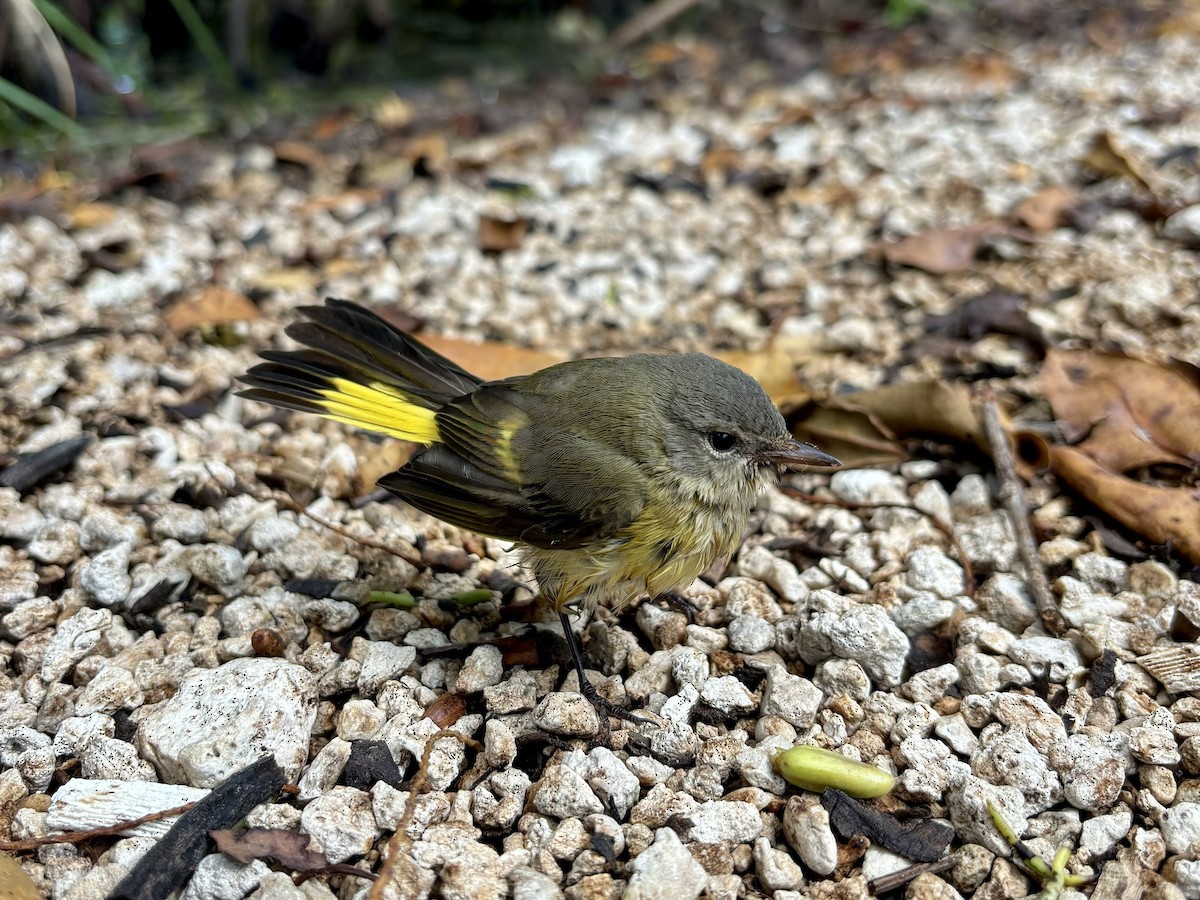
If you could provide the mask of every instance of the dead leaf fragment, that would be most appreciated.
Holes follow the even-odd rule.
[[[1077,492],[1127,528],[1144,536],[1155,544],[1169,544],[1195,562],[1200,564],[1200,489],[1185,487],[1166,487],[1144,484],[1107,469],[1080,449],[1061,445],[1050,447],[1051,471]]]
[[[422,333],[419,338],[426,345],[447,357],[473,374],[485,380],[497,380],[518,375],[524,375],[566,360],[565,354],[536,350],[495,342],[474,342]]]
[[[762,351],[730,351],[714,354],[719,359],[747,373],[761,385],[776,406],[794,408],[806,402],[810,396],[797,379],[797,373],[805,364],[822,355],[822,338],[810,336],[791,336],[777,335]]]
[[[108,224],[115,218],[118,212],[118,206],[103,202],[94,201],[92,202],[82,202],[74,206],[67,212],[68,222],[68,227],[75,230],[83,230]]]
[[[1096,135],[1089,149],[1081,159],[1081,163],[1104,177],[1127,177],[1146,190],[1154,192],[1144,166],[1134,157],[1121,148],[1111,133],[1106,131]]]
[[[1183,367],[1172,367],[1113,354],[1079,350],[1058,350],[1048,353],[1041,375],[1042,386],[1067,439],[1105,468],[1118,473],[1155,464],[1173,464],[1190,467],[1200,462],[1200,380],[1194,371]]]
[[[326,157],[321,151],[309,144],[300,141],[290,140],[276,142],[273,149],[277,160],[285,163],[289,163],[307,168],[315,171],[324,168],[327,164]]]
[[[970,269],[982,240],[988,234],[994,231],[996,226],[992,224],[976,224],[969,227],[934,229],[882,246],[882,253],[890,263],[918,268],[933,274],[947,274]]]
[[[1013,217],[1019,222],[1035,232],[1047,232],[1067,224],[1068,214],[1077,201],[1075,193],[1066,187],[1058,185],[1052,185],[1043,188],[1021,202],[1013,212]]]
[[[259,309],[245,296],[222,286],[212,285],[195,294],[180,299],[164,313],[163,320],[169,330],[179,336],[199,327],[254,320],[260,317]]]
[[[289,869],[302,872],[321,869],[329,865],[324,853],[308,849],[311,839],[309,835],[283,829],[263,828],[254,827],[238,832],[226,829],[211,831],[210,835],[220,852],[244,864],[248,864],[256,860],[275,861]]]
[[[798,439],[810,441],[842,460],[849,467],[889,463],[909,458],[900,439],[918,437],[986,448],[986,438],[979,416],[967,390],[961,386],[934,381],[893,385],[811,403],[797,412],[793,432]]]
[[[480,216],[477,231],[478,244],[482,251],[496,253],[519,248],[529,228],[530,220],[524,217],[502,218],[484,214]]]

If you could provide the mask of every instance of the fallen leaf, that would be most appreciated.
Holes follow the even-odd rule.
[[[822,355],[822,338],[814,336],[787,336],[777,335],[762,351],[727,351],[714,354],[718,358],[750,375],[759,383],[777,406],[794,408],[808,401],[810,395],[797,378],[797,373],[803,365]]]
[[[947,825],[929,819],[902,821],[892,815],[879,811],[839,790],[831,789],[821,793],[821,803],[829,813],[830,824],[845,838],[857,835],[866,835],[873,842],[909,859],[925,862],[941,859],[954,836],[954,830]]]
[[[840,459],[849,467],[886,464],[909,459],[902,440],[910,438],[926,438],[985,449],[987,445],[984,430],[968,391],[962,386],[931,381],[895,385],[811,402],[797,410],[784,409],[796,438],[814,443]]]
[[[1050,448],[1051,471],[1075,491],[1127,528],[1144,536],[1153,543],[1170,545],[1196,563],[1200,563],[1200,489],[1187,487],[1166,487],[1140,483],[1106,468],[1079,448],[1057,445]]]
[[[276,143],[273,149],[277,160],[315,170],[323,169],[328,164],[325,155],[313,146],[300,141],[284,140]]]
[[[393,93],[378,103],[371,111],[371,118],[378,126],[386,131],[398,131],[411,124],[415,116],[415,110],[413,104]]]
[[[397,470],[407,463],[418,449],[419,445],[399,440],[390,440],[380,443],[365,435],[354,432],[347,436],[358,462],[353,478],[352,488],[356,496],[363,496],[375,490],[376,483],[380,478]]]
[[[17,861],[7,854],[0,853],[0,899],[5,900],[38,900],[43,896],[41,892]]]
[[[211,831],[210,835],[220,852],[243,864],[248,864],[256,860],[274,861],[289,869],[302,872],[328,867],[328,861],[323,853],[309,849],[311,839],[308,834],[282,829],[253,827],[237,832],[226,829]]]
[[[1013,212],[1014,219],[1035,232],[1047,232],[1063,226],[1068,222],[1068,213],[1078,200],[1076,194],[1068,188],[1058,185],[1052,185],[1043,188],[1021,202]]]
[[[177,300],[163,315],[164,322],[169,330],[179,336],[199,327],[219,325],[233,322],[250,321],[260,318],[260,311],[246,296],[222,286],[212,285],[195,294]]]
[[[1200,462],[1200,377],[1191,369],[1167,366],[1113,354],[1079,350],[1056,350],[1048,353],[1041,374],[1042,387],[1067,440],[1106,468],[1118,473],[1162,463],[1192,467]]]
[[[1014,84],[1016,74],[1007,57],[995,54],[968,56],[960,61],[960,65],[968,80],[974,84],[987,84],[1002,90],[1009,88]]]
[[[883,246],[882,251],[885,258],[893,264],[910,266],[935,274],[946,274],[969,270],[983,238],[996,230],[996,225],[988,223],[956,228],[933,229]]]
[[[562,362],[567,358],[565,354],[536,350],[495,342],[473,342],[430,334],[420,334],[419,339],[426,345],[449,358],[473,374],[485,380],[497,380],[518,375],[529,374],[547,366]]]
[[[109,224],[116,216],[119,208],[114,205],[97,201],[80,203],[67,211],[68,227],[75,230],[82,230]]]
[[[250,279],[250,286],[258,290],[267,291],[294,291],[298,293],[312,293],[318,283],[318,274],[308,267],[292,267],[264,272]]]
[[[478,219],[477,238],[481,251],[496,253],[519,248],[529,228],[530,220],[524,217],[502,218],[484,214]]]
[[[1045,335],[1029,318],[1026,312],[1027,298],[1016,294],[996,291],[963,300],[957,308],[946,314],[925,316],[924,326],[930,335],[974,342],[988,333],[1004,334],[1025,339],[1038,348],[1046,347]]]
[[[1104,177],[1126,177],[1153,193],[1153,188],[1143,166],[1138,161],[1119,146],[1111,133],[1106,131],[1096,135],[1091,145],[1080,162]]]

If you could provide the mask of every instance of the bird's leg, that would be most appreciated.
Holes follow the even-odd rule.
[[[564,634],[579,681],[579,693],[590,702],[600,715],[605,732],[609,731],[606,717],[611,716],[627,721],[643,724],[654,724],[638,716],[602,697],[586,676],[581,644],[573,631],[568,614],[560,611],[560,618]]]
[[[687,617],[689,624],[694,624],[696,620],[696,615],[699,611],[699,607],[691,600],[682,594],[674,591],[667,591],[656,595],[654,599],[662,601],[682,612]]]

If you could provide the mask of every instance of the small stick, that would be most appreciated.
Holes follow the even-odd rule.
[[[75,843],[94,838],[115,835],[137,827],[143,824],[180,815],[191,810],[198,801],[194,801],[146,815],[136,819],[108,826],[104,826],[86,830],[49,835],[43,837],[16,841],[0,840],[0,850],[32,850],[47,844]]]
[[[1008,439],[1001,423],[998,408],[994,399],[987,399],[983,405],[984,423],[996,472],[1000,482],[997,494],[1008,514],[1018,545],[1019,554],[1026,570],[1027,582],[1043,624],[1050,634],[1060,636],[1066,633],[1068,626],[1057,606],[1041,563],[1035,539],[1028,518],[1025,498],[1016,470]]]
[[[872,895],[877,896],[898,889],[923,874],[928,873],[936,874],[954,867],[959,861],[958,853],[954,853],[934,862],[916,864],[872,880],[868,884],[868,888]]]

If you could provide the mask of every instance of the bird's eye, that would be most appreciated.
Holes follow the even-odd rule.
[[[725,453],[734,449],[737,444],[737,439],[734,435],[724,432],[711,432],[707,434],[707,440],[712,449],[721,453]]]

